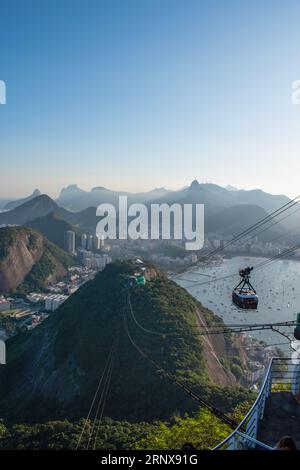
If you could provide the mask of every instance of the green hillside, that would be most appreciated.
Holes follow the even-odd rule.
[[[231,410],[239,402],[245,400],[248,395],[243,389],[217,387],[211,381],[205,365],[205,355],[201,338],[194,334],[197,310],[211,323],[219,321],[212,313],[205,309],[183,289],[152,268],[149,282],[143,287],[132,289],[131,300],[135,316],[139,323],[145,327],[166,334],[157,336],[146,333],[135,324],[127,302],[127,292],[124,288],[124,284],[135,269],[131,262],[111,264],[92,281],[87,283],[73,295],[41,325],[31,331],[9,340],[7,351],[7,366],[0,370],[0,378],[2,385],[0,392],[0,416],[12,421],[39,421],[62,418],[79,418],[86,415],[113,343],[115,344],[110,392],[110,398],[106,404],[105,415],[118,420],[125,419],[132,421],[164,419],[177,411],[182,412],[194,410],[199,406],[160,372],[133,347],[126,333],[127,328],[137,344],[150,354],[163,369],[172,373],[176,378],[226,410]]]
[[[41,232],[48,240],[52,242],[58,246],[62,249],[64,249],[64,237],[66,231],[71,230],[75,232],[76,236],[76,244],[78,244],[82,231],[73,225],[63,219],[53,212],[51,212],[45,216],[36,218],[25,223],[26,226],[32,228]]]
[[[183,417],[174,416],[167,421],[145,422],[134,423],[126,421],[115,421],[110,418],[105,418],[101,423],[97,421],[97,425],[100,425],[100,430],[96,438],[96,442],[92,441],[92,445],[97,449],[114,450],[150,450],[181,449],[184,443],[192,442],[198,450],[212,448],[229,435],[231,429],[205,410],[201,410],[191,416],[187,415]],[[73,422],[63,420],[31,425],[25,424],[19,424],[10,426],[0,425],[0,450],[48,449],[71,450],[76,448],[78,441],[80,441],[80,449],[85,449],[87,445],[89,436],[94,424],[93,420]],[[84,425],[86,430],[81,441],[80,436]]]
[[[33,231],[24,227],[17,227],[11,226],[13,227],[0,227],[0,260],[4,260],[6,256],[8,256],[10,247],[17,244],[20,237],[25,235],[28,239],[28,249],[35,249],[37,244],[38,239],[38,235]]]

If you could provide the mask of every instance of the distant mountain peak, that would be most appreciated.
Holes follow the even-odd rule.
[[[96,191],[109,191],[108,189],[102,186],[97,186],[99,187],[93,187],[91,190],[91,192]]]
[[[36,196],[34,197],[41,195],[42,194],[40,190],[39,189],[35,189],[32,193],[32,196]]]
[[[59,198],[64,197],[74,197],[74,194],[83,194],[86,192],[80,188],[77,184],[71,184],[66,187],[62,188],[59,195]]]
[[[33,199],[41,195],[41,193],[39,189],[35,189],[31,194],[30,196],[23,198],[11,201],[6,204],[4,208],[6,209],[4,210],[12,210]]]
[[[80,189],[77,184],[71,184],[67,186],[68,187],[64,189],[69,190]]]
[[[165,191],[166,193],[168,190],[166,188],[162,187],[158,187],[153,189],[149,192]]]
[[[50,202],[56,205],[55,201],[49,196],[46,194],[42,194],[38,195],[35,199],[37,201],[45,201]]]
[[[189,188],[190,189],[195,190],[193,189],[198,189],[200,188],[200,184],[197,179],[194,179],[190,185]]]
[[[52,198],[45,194],[40,195],[35,197],[28,200],[16,208],[6,212],[0,214],[0,224],[5,224],[22,225],[28,221],[40,217],[47,215],[49,212],[53,211],[60,215],[64,218],[72,217],[71,213],[58,206],[56,202]]]

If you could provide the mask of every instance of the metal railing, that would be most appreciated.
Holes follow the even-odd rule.
[[[253,405],[238,427],[222,442],[212,450],[236,450],[259,449],[272,450],[271,447],[257,440],[259,424],[264,416],[266,402],[271,393],[282,392],[289,392],[297,396],[300,391],[300,360],[296,361],[288,358],[273,358],[270,363],[265,375],[260,391]]]

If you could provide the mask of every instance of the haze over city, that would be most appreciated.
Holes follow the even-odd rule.
[[[9,46],[1,49],[1,77],[7,85],[7,104],[0,107],[0,130],[1,174],[6,176],[1,182],[0,197],[18,197],[28,195],[35,187],[56,198],[61,188],[75,182],[85,190],[99,185],[118,190],[143,191],[162,186],[172,189],[183,187],[195,177],[200,181],[209,180],[224,187],[228,184],[246,189],[259,188],[274,194],[283,193],[293,198],[298,192],[300,106],[291,104],[291,83],[300,77],[299,50],[299,1],[254,1],[247,4],[236,1],[189,1],[188,9],[185,2],[174,0],[142,2],[132,0],[111,2],[90,0],[87,5],[77,0],[60,2],[39,1],[13,2],[5,0],[1,2],[0,43]]]

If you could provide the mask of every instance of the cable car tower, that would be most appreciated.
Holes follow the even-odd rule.
[[[247,268],[239,270],[239,274],[241,278],[240,282],[233,291],[232,296],[233,303],[234,303],[239,307],[245,309],[257,309],[258,303],[258,297],[256,292],[250,281],[251,271],[253,271],[253,267],[247,267]]]

